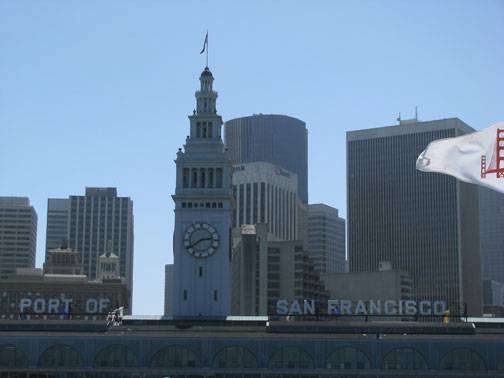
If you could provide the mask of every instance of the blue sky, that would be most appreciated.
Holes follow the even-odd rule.
[[[210,66],[216,78],[214,88],[219,92],[218,109],[224,120],[256,113],[286,114],[305,120],[309,133],[309,202],[323,202],[336,207],[346,216],[345,167],[345,132],[351,130],[395,124],[399,111],[405,119],[413,116],[416,105],[422,120],[458,117],[478,130],[504,119],[504,1],[244,1],[55,1],[28,1],[0,0],[0,195],[28,196],[39,214],[37,266],[43,265],[47,198],[83,194],[85,186],[116,186],[120,195],[133,198],[135,223],[134,314],[162,314],[165,264],[172,261],[173,206],[170,195],[174,193],[175,169],[173,161],[188,132],[188,115],[193,111],[199,75],[206,62],[199,54],[207,28],[210,36]]]

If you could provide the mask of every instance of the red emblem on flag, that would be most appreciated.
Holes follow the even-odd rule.
[[[495,150],[487,169],[487,162],[486,155],[481,155],[481,178],[486,178],[486,173],[496,173],[496,177],[499,178],[504,177],[504,164],[502,164],[504,161],[504,129],[497,129],[496,134],[496,139]]]

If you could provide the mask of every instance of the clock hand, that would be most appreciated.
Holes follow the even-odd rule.
[[[210,237],[208,238],[204,238],[200,239],[189,246],[191,248],[195,246],[201,242],[204,241],[212,240],[212,238]]]

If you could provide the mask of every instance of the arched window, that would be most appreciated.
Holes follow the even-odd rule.
[[[215,356],[213,364],[214,368],[258,368],[257,357],[248,349],[240,346],[228,346],[220,350]]]
[[[351,347],[343,347],[337,349],[330,354],[327,359],[327,369],[370,369],[370,363],[369,359],[365,353],[358,349]]]
[[[287,347],[281,348],[275,351],[272,355],[269,360],[268,367],[271,368],[304,369],[314,369],[314,363],[313,359],[306,351],[301,348],[292,346],[293,347]]]
[[[123,345],[116,344],[107,347],[99,351],[96,356],[94,362],[94,367],[137,367],[137,358],[133,351],[127,347]]]
[[[185,347],[176,345],[172,345],[161,349],[155,353],[151,360],[150,367],[169,367],[192,368],[200,366],[199,360],[195,353],[191,350]]]
[[[397,348],[392,350],[387,354],[383,360],[383,368],[389,370],[395,369],[398,370],[425,370],[429,368],[426,361],[422,354],[418,351],[416,349],[404,347],[405,348]]]
[[[14,345],[8,344],[0,345],[0,367],[17,367],[24,366],[25,360],[24,353],[20,350]]]
[[[471,349],[467,348],[457,348],[449,351],[442,359],[440,364],[440,368],[446,370],[484,370],[486,369],[484,361],[482,357],[475,351]]]
[[[40,355],[38,363],[39,367],[78,367],[83,366],[83,359],[79,352],[72,347],[68,345],[61,344],[52,346],[47,349]]]

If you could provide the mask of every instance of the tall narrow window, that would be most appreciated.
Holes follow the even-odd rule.
[[[266,209],[265,204],[265,195],[266,197],[265,190],[265,184],[263,181],[260,185],[260,223],[265,223],[265,213]]]
[[[202,277],[203,275],[203,267],[200,266],[199,269],[199,277]]]
[[[239,198],[238,202],[239,206],[238,205],[239,211],[239,222],[238,226],[242,226],[240,225],[244,224],[244,184],[240,184],[239,187]]]
[[[183,168],[183,187],[186,188],[189,186],[189,168]]]
[[[207,138],[207,122],[203,122],[202,135],[203,138]]]
[[[213,124],[212,122],[208,122],[208,136],[209,138],[213,138]]]
[[[197,186],[198,176],[198,172],[197,168],[192,168],[192,178],[191,187],[196,188]]]
[[[208,186],[209,188],[213,188],[214,184],[214,170],[213,168],[209,168],[208,171]]]
[[[216,290],[214,290],[214,301],[218,301],[218,291]]]
[[[199,187],[201,188],[205,188],[206,184],[206,170],[205,168],[201,168],[200,171],[200,178]]]
[[[245,203],[245,210],[246,224],[250,224],[252,223],[251,218],[251,191],[252,191],[250,182],[246,184]]]
[[[252,224],[257,224],[258,220],[258,183],[253,183],[252,206],[253,211],[252,212]]]
[[[186,289],[184,289],[183,294],[183,299],[185,302],[188,298],[188,294]]]
[[[223,184],[223,172],[222,168],[217,168],[216,171],[216,186],[217,188],[221,188]]]
[[[198,122],[196,124],[197,131],[196,129],[196,135],[199,139],[201,136],[201,124],[202,123]]]

